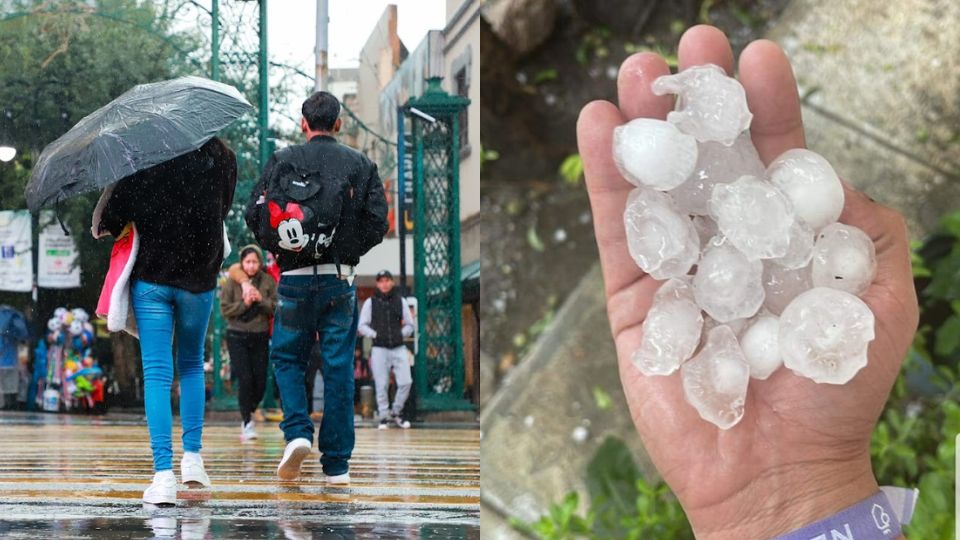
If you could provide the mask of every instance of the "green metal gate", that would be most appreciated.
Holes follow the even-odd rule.
[[[423,95],[408,101],[404,108],[413,122],[414,174],[416,214],[415,229],[415,282],[419,336],[415,380],[419,408],[423,410],[468,410],[474,408],[464,393],[464,369],[461,312],[459,186],[459,114],[471,101],[465,97],[448,95],[440,86],[441,78],[431,78]]]

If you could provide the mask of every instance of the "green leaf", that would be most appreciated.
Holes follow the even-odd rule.
[[[537,72],[532,81],[533,85],[538,85],[543,83],[557,80],[559,77],[558,69],[554,68],[549,68]]]
[[[940,227],[955,237],[960,238],[960,211],[955,211],[955,212],[948,214],[941,219]]]
[[[568,184],[578,184],[583,175],[584,167],[580,154],[573,154],[564,159],[560,166],[559,171],[561,175]]]
[[[950,316],[936,332],[936,338],[934,352],[940,356],[948,356],[954,353],[960,345],[960,316],[955,314]]]
[[[593,389],[593,393],[596,404],[599,410],[609,410],[612,406],[612,400],[610,396],[599,386],[595,386]]]
[[[587,484],[589,493],[592,499],[596,500],[601,498],[621,509],[629,509],[634,506],[637,495],[636,481],[641,477],[632,453],[623,441],[614,437],[608,437],[598,449],[587,467]]]
[[[546,249],[542,241],[539,237],[535,227],[531,226],[528,230],[527,235],[527,242],[536,252],[542,252]]]

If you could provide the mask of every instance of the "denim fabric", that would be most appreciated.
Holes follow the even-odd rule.
[[[276,313],[270,355],[282,401],[284,419],[280,426],[288,442],[298,437],[313,441],[314,425],[307,412],[307,399],[304,379],[315,334],[319,333],[324,381],[324,413],[318,439],[322,469],[327,476],[347,473],[354,444],[354,418],[353,403],[354,381],[353,364],[358,318],[355,286],[332,275],[314,276],[281,276],[278,291],[279,302]]]
[[[171,387],[174,373],[173,354],[173,340],[176,333],[177,367],[180,383],[180,411],[183,430],[182,440],[184,451],[200,452],[205,402],[204,374],[203,369],[205,337],[215,292],[192,293],[178,288],[136,280],[131,287],[132,302],[139,333],[144,379],[145,405],[155,471],[172,470],[172,433]]]

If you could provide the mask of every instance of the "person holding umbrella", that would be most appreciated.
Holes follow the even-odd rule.
[[[235,88],[199,77],[186,77],[137,86],[81,120],[40,154],[25,193],[31,211],[88,191],[104,190],[93,218],[93,235],[99,237],[109,232],[117,238],[101,299],[97,314],[108,314],[108,328],[113,331],[127,330],[140,338],[143,365],[146,413],[155,473],[152,484],[143,494],[144,503],[167,505],[176,503],[178,485],[172,470],[172,420],[170,393],[174,370],[173,343],[176,336],[176,359],[180,382],[180,408],[184,454],[181,463],[181,479],[188,487],[210,487],[200,454],[205,400],[203,363],[205,338],[217,277],[227,248],[224,221],[233,199],[237,176],[236,156],[215,134],[253,107]],[[124,257],[119,272],[114,272],[118,253]],[[132,307],[133,319],[126,318],[127,304]]]
[[[141,238],[132,273],[130,295],[140,339],[143,368],[145,406],[156,474],[152,485],[144,492],[144,501],[153,504],[175,504],[177,483],[172,470],[172,423],[170,392],[174,374],[173,341],[176,334],[176,359],[180,385],[180,413],[183,426],[183,457],[181,461],[181,481],[191,487],[207,487],[211,485],[200,455],[205,399],[203,362],[206,331],[212,308],[217,278],[224,254],[223,223],[233,199],[237,173],[235,154],[219,139],[213,138],[199,149],[122,180],[113,192],[104,211],[101,226],[116,237],[129,222],[134,222]]]

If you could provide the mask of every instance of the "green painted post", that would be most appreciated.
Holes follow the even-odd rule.
[[[426,289],[425,268],[425,253],[423,249],[425,228],[421,224],[425,223],[423,145],[423,132],[420,119],[415,117],[412,122],[412,131],[414,142],[414,198],[415,202],[414,249],[415,268],[414,275],[414,287],[418,301],[417,312],[418,343],[415,370],[416,395],[419,401],[428,396],[428,345],[426,327],[427,311],[422,290]]]
[[[260,13],[259,18],[259,45],[258,66],[259,88],[258,94],[259,108],[258,128],[259,138],[259,168],[261,173],[269,157],[270,151],[268,135],[269,108],[268,99],[269,98],[267,40],[267,0],[259,0]],[[262,401],[263,408],[276,408],[277,404],[274,392],[274,374],[272,362],[268,365],[265,395]]]
[[[474,405],[464,397],[464,378],[462,326],[459,201],[459,113],[471,102],[463,96],[451,96],[441,88],[441,78],[431,78],[423,95],[409,100],[404,107],[414,120],[413,136],[415,149],[414,172],[416,200],[415,254],[415,285],[418,302],[419,345],[415,377],[418,395],[418,408],[425,410],[470,410]]]
[[[450,187],[451,197],[450,209],[452,229],[450,237],[452,258],[451,262],[453,286],[452,291],[453,299],[451,303],[456,311],[453,321],[452,337],[457,349],[457,359],[453,367],[453,385],[450,395],[457,398],[462,398],[464,394],[464,368],[462,330],[462,297],[460,231],[459,193],[460,189],[459,174],[460,169],[459,124],[459,113],[451,114],[452,121],[451,140],[452,174]]]
[[[211,69],[211,78],[215,81],[219,81],[220,74],[219,57],[219,48],[220,44],[219,37],[219,0],[212,0],[212,14],[211,18],[212,24],[212,46]]]
[[[259,41],[259,57],[258,61],[259,83],[259,144],[260,166],[261,172],[269,157],[268,152],[268,95],[269,91],[268,78],[267,31],[267,0],[260,0]]]

